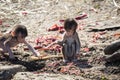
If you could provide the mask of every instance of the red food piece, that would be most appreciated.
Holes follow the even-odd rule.
[[[59,22],[64,22],[66,20],[59,20]]]
[[[64,33],[65,31],[63,26],[59,27],[59,31],[58,29],[59,33]]]
[[[43,36],[39,37],[35,40],[35,42],[38,46],[39,43],[43,43],[45,41],[45,37]]]
[[[70,67],[72,67],[73,63],[70,63],[66,66],[62,66],[62,67],[60,71],[60,72],[64,73],[69,71]]]
[[[100,35],[106,34],[108,32],[104,31],[103,32],[99,32]]]
[[[87,14],[84,14],[75,18],[77,20],[83,19],[83,18],[87,17]]]
[[[83,50],[86,52],[90,51],[89,50],[89,48],[84,48]]]
[[[24,11],[23,13],[22,11],[22,15],[26,16],[28,13]]]
[[[63,66],[60,71],[61,72],[63,73],[68,72],[69,68],[70,67],[64,66]]]
[[[0,25],[2,25],[2,23],[3,23],[1,19],[0,20]]]
[[[59,29],[58,25],[56,24],[55,24],[49,28],[48,31],[55,31]]]

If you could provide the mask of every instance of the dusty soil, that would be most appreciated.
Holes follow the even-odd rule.
[[[79,60],[74,64],[71,63],[67,65],[63,64],[62,58],[53,58],[45,60],[31,60],[32,53],[28,51],[24,51],[25,45],[23,44],[18,45],[16,50],[13,51],[15,55],[19,60],[13,62],[9,61],[7,56],[0,61],[0,79],[8,80],[12,79],[13,80],[54,80],[106,80],[120,80],[120,62],[108,63],[107,63],[101,59],[104,55],[104,51],[103,53],[104,48],[112,42],[119,39],[120,35],[119,30],[120,32],[119,28],[114,28],[115,27],[119,27],[120,25],[120,17],[117,11],[118,8],[114,6],[112,0],[45,0],[47,1],[41,0],[1,0],[0,3],[0,29],[1,33],[6,33],[10,31],[14,25],[18,24],[22,24],[26,26],[28,30],[29,35],[27,38],[31,45],[36,46],[35,40],[39,37],[44,36],[44,37],[48,35],[57,36],[61,36],[62,34],[57,31],[48,31],[48,27],[49,28],[55,24],[59,26],[63,26],[63,22],[59,21],[68,18],[75,18],[84,14],[88,14],[86,15],[88,16],[82,19],[76,20],[77,21],[79,25],[77,31],[79,35],[82,46],[81,49],[81,55]],[[20,65],[22,66],[20,71],[18,70],[8,77],[3,76],[8,73],[4,71],[8,71],[7,70],[3,70],[2,66],[12,66],[14,65]],[[55,52],[46,51],[40,50],[41,55],[44,54],[55,54]],[[66,66],[68,70],[64,70],[65,65]],[[119,5],[119,0],[116,0],[118,3]],[[112,29],[107,30],[109,29],[107,28],[112,28]]]

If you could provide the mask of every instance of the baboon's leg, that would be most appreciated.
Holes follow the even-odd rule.
[[[76,59],[76,46],[75,48],[76,44],[74,42],[72,45],[72,60]]]
[[[68,45],[66,44],[64,44],[62,50],[63,56],[65,60],[69,60],[68,59],[66,54],[68,54],[68,50],[67,52],[68,48],[67,50]]]
[[[64,59],[70,61],[75,60],[73,59],[77,59],[75,58],[76,54],[75,43],[65,43],[63,46],[62,52],[63,52]]]

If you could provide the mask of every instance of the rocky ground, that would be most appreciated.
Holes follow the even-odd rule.
[[[31,52],[27,51],[24,51],[25,45],[21,44],[17,46],[17,50],[13,51],[15,55],[20,60],[13,62],[9,61],[6,56],[4,59],[0,59],[0,80],[120,80],[120,63],[119,61],[114,63],[105,63],[102,59],[103,55],[104,57],[104,51],[103,53],[104,48],[112,42],[119,39],[120,35],[119,31],[120,23],[119,9],[114,5],[112,0],[0,0],[0,29],[1,33],[6,33],[10,31],[14,25],[18,24],[22,24],[26,26],[28,30],[29,35],[27,38],[31,45],[36,46],[35,40],[39,37],[44,36],[44,37],[48,35],[57,36],[61,36],[62,34],[57,31],[47,31],[49,30],[47,29],[56,24],[59,26],[63,26],[63,22],[60,21],[63,20],[67,18],[75,18],[79,25],[77,31],[79,35],[82,46],[81,49],[81,54],[80,58],[76,64],[71,63],[65,66],[63,62],[62,63],[62,58],[53,58],[42,60],[31,60]],[[50,52],[49,51],[39,50],[41,54],[50,54]],[[76,19],[80,16],[84,15],[85,13],[87,16],[81,19]],[[117,3],[120,4],[119,0],[116,0]],[[52,52],[53,54],[56,52]]]

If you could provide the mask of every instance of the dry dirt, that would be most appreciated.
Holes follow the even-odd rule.
[[[48,28],[49,28],[55,24],[56,24],[62,27],[63,23],[59,21],[68,18],[75,18],[82,15],[83,14],[87,14],[87,17],[84,18],[79,20],[75,20],[77,21],[79,25],[79,29],[77,31],[79,35],[82,46],[81,49],[81,53],[82,55],[76,64],[69,64],[67,65],[71,67],[66,71],[62,70],[65,65],[62,61],[62,58],[55,58],[44,60],[30,60],[30,55],[31,57],[32,53],[23,49],[26,46],[22,44],[18,45],[17,50],[13,50],[15,55],[19,60],[14,62],[10,62],[7,58],[7,57],[3,59],[0,59],[0,80],[54,80],[120,80],[120,63],[119,61],[114,63],[106,63],[100,59],[105,55],[103,51],[106,46],[112,42],[119,39],[120,33],[120,32],[119,28],[115,28],[115,29],[112,27],[118,27],[120,26],[120,16],[117,12],[118,7],[115,7],[112,0],[0,0],[0,29],[1,33],[6,33],[10,31],[14,25],[21,24],[25,25],[27,27],[29,35],[27,38],[27,42],[28,40],[32,46],[36,46],[35,41],[38,37],[50,35],[55,36],[61,36],[62,34],[57,31],[50,31],[49,33]],[[50,54],[52,53],[48,51],[40,51],[41,54],[48,53],[46,54]],[[117,1],[119,5],[120,4],[119,0],[115,0]],[[108,30],[105,30],[109,28],[112,28]],[[53,52],[52,52],[53,55],[55,53]],[[118,35],[115,34],[117,33]]]

